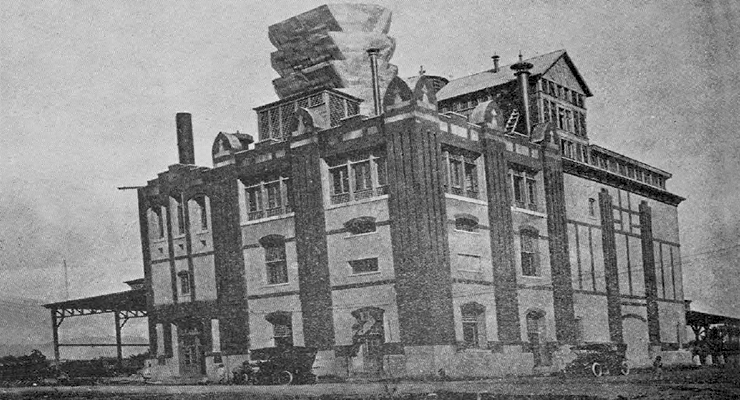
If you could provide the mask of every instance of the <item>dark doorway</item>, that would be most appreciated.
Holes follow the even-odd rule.
[[[205,360],[203,334],[203,326],[200,321],[191,319],[181,321],[177,324],[178,328],[178,337],[180,364],[180,372],[181,376],[186,377],[200,376],[205,374]]]

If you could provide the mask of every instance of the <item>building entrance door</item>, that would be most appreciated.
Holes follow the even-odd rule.
[[[204,350],[202,340],[202,325],[197,321],[190,320],[178,325],[178,334],[180,365],[180,374],[184,377],[190,377],[205,375],[205,363]]]

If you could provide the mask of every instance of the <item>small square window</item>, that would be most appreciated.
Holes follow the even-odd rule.
[[[353,274],[357,274],[374,272],[378,272],[378,258],[369,258],[365,259],[348,261],[352,269]]]

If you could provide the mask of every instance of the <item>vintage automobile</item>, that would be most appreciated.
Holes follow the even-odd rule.
[[[592,374],[597,377],[601,377],[604,373],[611,374],[617,374],[628,375],[630,371],[630,365],[625,356],[626,348],[626,344],[618,344],[601,343],[576,346],[570,349],[576,354],[576,358],[566,366],[565,373],[576,374]]]
[[[242,364],[241,368],[234,372],[234,382],[238,383],[258,385],[281,385],[315,383],[317,378],[312,369],[317,352],[316,348],[293,346],[284,346],[250,350],[250,359]]]

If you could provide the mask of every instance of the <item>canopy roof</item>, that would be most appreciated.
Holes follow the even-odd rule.
[[[48,309],[70,309],[91,311],[96,313],[120,311],[146,311],[146,291],[143,289],[136,289],[120,292],[112,293],[96,296],[45,304],[44,307]]]
[[[740,326],[740,318],[736,318],[706,313],[695,311],[686,311],[686,320],[688,325],[697,325],[699,326],[721,324],[736,326]]]

